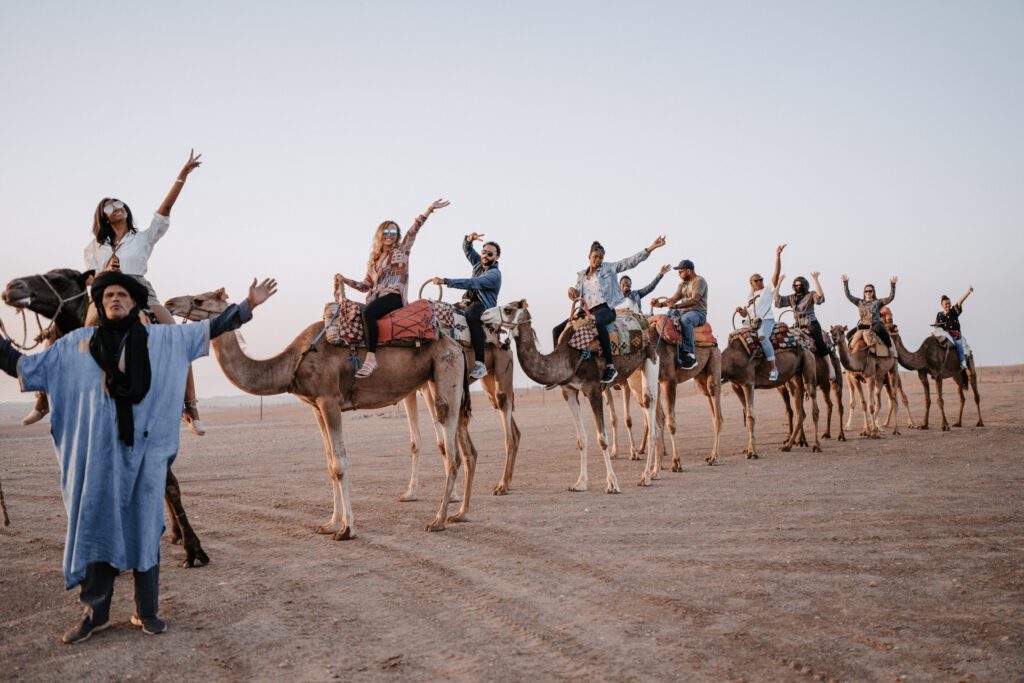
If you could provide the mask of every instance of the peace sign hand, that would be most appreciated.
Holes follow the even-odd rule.
[[[202,154],[195,155],[194,149],[190,149],[190,155],[188,160],[180,172],[178,178],[183,181],[192,171],[199,167],[203,163],[200,161]]]

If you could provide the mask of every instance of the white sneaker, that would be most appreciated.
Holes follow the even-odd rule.
[[[777,369],[772,369],[769,373],[769,377],[770,381],[774,381],[778,380],[779,374]]]
[[[479,379],[487,375],[488,373],[487,369],[484,363],[476,360],[474,367],[468,376],[473,379]]]

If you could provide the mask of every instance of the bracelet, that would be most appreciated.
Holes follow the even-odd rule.
[[[177,180],[176,178],[176,183],[180,183],[184,184],[186,180],[179,178]]]

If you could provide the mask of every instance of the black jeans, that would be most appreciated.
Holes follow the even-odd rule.
[[[109,621],[109,613],[115,579],[120,571],[107,563],[90,563],[86,569],[86,575],[81,584],[80,601],[89,611],[91,624],[100,625]],[[133,569],[136,611],[140,618],[155,617],[158,612],[159,590],[159,564],[144,573]]]
[[[603,357],[607,365],[614,365],[610,342],[610,336],[606,327],[614,321],[616,316],[615,311],[611,309],[604,303],[599,305],[590,309],[590,313],[594,316],[596,325],[597,334]],[[570,320],[565,320],[553,329],[553,334],[554,344],[557,348],[558,340],[566,326],[569,324]]]
[[[829,351],[823,337],[823,333],[820,324],[817,320],[813,320],[806,326],[814,342],[815,348],[815,354],[821,357],[829,356]]]
[[[481,318],[486,309],[483,303],[479,301],[474,301],[465,310],[466,317],[476,361],[483,363],[485,358],[485,335]]]
[[[367,347],[368,352],[375,352],[378,344],[379,332],[377,324],[378,320],[387,314],[402,307],[403,303],[401,296],[395,292],[383,296],[366,305],[363,313],[364,321],[366,325]]]

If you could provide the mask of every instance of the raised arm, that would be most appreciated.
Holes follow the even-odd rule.
[[[817,296],[815,303],[818,304],[824,303],[825,299],[822,286],[819,279],[821,273],[816,271],[811,273],[812,280],[813,280]]]
[[[654,240],[651,245],[636,254],[619,261],[608,264],[616,274],[633,268],[648,258],[649,255],[656,249],[665,245],[665,236],[661,235]]]
[[[844,289],[845,294],[849,301],[855,305],[859,306],[862,302],[862,300],[858,298],[851,295],[849,288],[849,279],[847,275],[843,273],[842,278]]]
[[[462,244],[464,255],[470,263],[474,267],[480,263],[481,257],[474,247],[472,242],[481,240],[484,235],[481,233],[472,232],[466,235]]]
[[[665,274],[672,267],[669,265],[663,265],[659,272],[648,285],[636,291],[636,293],[641,299],[651,293],[660,282]]]
[[[419,231],[432,213],[437,210],[448,206],[450,202],[442,199],[439,199],[431,203],[423,213],[416,217],[412,226],[407,230],[402,242],[403,246],[407,247],[411,247],[414,242]]]
[[[893,276],[890,281],[890,292],[889,296],[879,301],[884,306],[892,302],[895,296],[895,289],[898,278],[895,276]]]
[[[783,274],[778,276],[778,284],[775,285],[773,296],[773,306],[776,308],[782,308],[790,305],[790,301],[788,296],[782,297],[780,293],[781,284],[785,281],[785,275]],[[785,298],[785,304],[781,303],[783,298]]]
[[[963,304],[969,296],[973,291],[973,285],[968,290],[960,299],[957,303],[957,306],[961,308]]]
[[[780,244],[776,250],[776,256],[774,270],[771,281],[773,288],[777,289],[780,281],[781,263],[781,255],[787,244]]]
[[[177,199],[186,180],[190,173],[201,165],[201,154],[195,155],[194,150],[190,150],[190,157],[179,173],[176,179],[167,195],[157,211],[158,214],[167,217],[170,215],[171,210]]]
[[[226,332],[235,330],[252,319],[252,311],[272,296],[277,293],[277,284],[275,279],[269,277],[258,285],[255,277],[250,286],[248,297],[239,304],[233,304],[212,319],[210,323],[210,338],[213,339]]]

